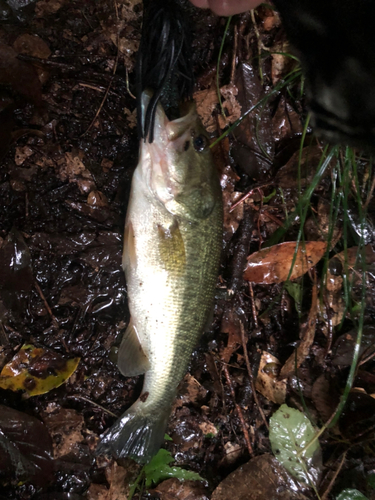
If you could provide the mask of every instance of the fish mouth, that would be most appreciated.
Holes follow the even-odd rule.
[[[195,113],[195,108],[193,103],[184,103],[181,107],[182,115],[178,118],[173,120],[169,120],[162,106],[158,101],[155,112],[149,110],[150,103],[152,103],[153,92],[150,90],[146,90],[142,93],[141,100],[141,104],[142,122],[144,123],[147,118],[147,114],[150,113],[154,115],[154,121],[151,125],[153,128],[152,141],[149,141],[150,144],[156,143],[165,146],[170,142],[174,141],[183,135],[190,129],[196,118]],[[143,139],[146,143],[147,138]]]
[[[191,140],[193,128],[197,118],[194,105],[189,106],[186,114],[175,120],[169,120],[161,104],[158,103],[154,111],[153,138],[152,143],[146,139],[140,141],[140,159],[145,160],[141,162],[144,174],[143,175],[149,190],[164,206],[172,201],[181,187],[180,183],[176,177],[176,166],[180,160],[180,155],[183,153],[186,142]],[[147,90],[142,93],[141,100],[142,121],[148,114],[148,107],[153,101],[153,93]]]

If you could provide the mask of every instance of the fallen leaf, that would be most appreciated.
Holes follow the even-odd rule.
[[[15,410],[1,405],[0,408],[0,477],[2,480],[11,481],[17,484],[22,481],[25,482],[30,482],[40,487],[47,485],[53,477],[53,465],[52,444],[51,439],[44,424],[37,419],[24,413]]]
[[[287,242],[276,245],[269,248],[265,248],[248,256],[248,262],[244,274],[244,279],[259,284],[269,284],[278,283],[288,280],[288,275],[290,280],[295,279],[303,275],[312,267],[317,264],[324,254],[326,249],[326,243],[317,241],[315,242],[305,242],[304,246],[300,243],[298,249],[292,272],[289,276],[290,269],[292,265],[295,253],[296,246],[296,242]]]
[[[161,500],[208,500],[208,498],[205,494],[205,487],[195,481],[187,481],[181,482],[174,478],[161,482],[154,491],[159,495]]]
[[[284,97],[281,97],[275,113],[272,119],[273,135],[277,141],[280,141],[289,138],[293,138],[298,134],[302,134],[303,128],[300,116],[292,107],[287,101]]]
[[[127,499],[129,494],[130,489],[130,485],[135,479],[137,473],[139,469],[139,465],[127,459],[125,466],[120,466],[114,461],[110,466],[106,468],[105,472],[106,478],[110,486],[106,499],[107,500],[116,500]]]
[[[84,438],[82,432],[84,424],[84,419],[82,415],[72,409],[58,407],[55,411],[53,408],[51,412],[44,412],[43,420],[53,440],[54,458],[57,459],[70,454],[77,455],[79,454],[79,444],[83,442]]]
[[[300,411],[283,404],[273,415],[270,420],[269,437],[271,444],[272,450],[278,460],[286,469],[291,474],[301,482],[307,485],[317,485],[322,471],[322,454],[319,442],[317,439],[311,442],[315,435],[315,430],[308,418]]]
[[[271,49],[272,55],[271,70],[271,74],[272,82],[274,86],[291,70],[292,66],[296,64],[295,60],[287,54],[290,50],[289,43],[288,41],[282,41],[274,45]]]
[[[37,2],[36,1],[35,10],[35,15],[38,17],[45,17],[55,13],[63,6],[66,1],[67,0],[41,0]]]
[[[13,47],[18,54],[23,54],[41,59],[48,59],[51,54],[51,52],[47,44],[38,36],[34,34],[33,35],[26,33],[24,33],[17,38],[13,44]],[[36,67],[35,69],[38,75],[39,79],[42,84],[46,83],[49,77],[49,71],[41,67]]]
[[[314,340],[315,335],[318,307],[318,302],[317,298],[318,294],[318,288],[315,282],[313,286],[312,293],[311,305],[307,321],[300,326],[300,335],[301,341],[285,363],[280,372],[280,379],[287,378],[289,374],[294,373],[297,368],[303,363],[309,354],[310,348]]]
[[[348,268],[348,274],[347,278],[351,285],[352,294],[354,295],[355,291],[355,285],[361,283],[362,256],[359,253],[358,247],[352,247],[335,255],[329,260],[326,281],[326,302],[330,310],[330,321],[332,328],[341,324],[346,308],[344,297],[342,292],[343,282],[343,277],[346,267]],[[364,246],[364,258],[366,266],[372,266],[375,261],[375,253],[371,245]],[[326,316],[323,310],[323,319]],[[370,281],[368,286],[371,286]]]
[[[56,164],[58,169],[57,173],[62,181],[68,180],[69,182],[76,183],[79,188],[81,193],[90,193],[90,191],[94,190],[96,186],[90,171],[84,166],[83,159],[84,155],[82,151],[78,150],[79,151],[66,152],[64,156],[57,160]]]
[[[332,365],[343,368],[351,365],[352,361],[358,333],[358,329],[354,329],[338,337],[332,350]],[[372,356],[375,351],[375,326],[371,325],[366,325],[363,327],[361,343],[359,350],[359,360],[364,356]]]
[[[14,391],[23,390],[30,396],[43,394],[63,384],[73,373],[77,368],[80,358],[65,359],[59,354],[54,351],[36,347],[32,345],[24,345],[13,358],[10,362],[5,365],[0,375],[0,387]]]
[[[300,487],[272,455],[266,453],[256,457],[240,467],[226,477],[213,492],[210,500],[263,500],[267,499],[288,500],[306,500],[307,498],[302,492]]]
[[[312,180],[315,174],[320,161],[322,157],[322,149],[318,146],[308,146],[303,149],[300,160],[300,150],[296,151],[285,165],[279,169],[275,177],[275,183],[283,189],[297,189],[301,184],[301,188],[307,186]],[[327,168],[324,175],[327,176],[330,170],[331,169]],[[331,165],[335,160],[331,160]]]
[[[33,102],[36,106],[41,107],[42,105],[42,91],[40,82],[35,69],[32,65],[18,59],[17,58],[17,52],[10,47],[1,42],[0,43],[0,84],[9,85],[13,88],[14,91],[21,95],[29,101]]]
[[[255,382],[255,386],[256,390],[269,400],[277,404],[285,403],[287,384],[285,380],[279,380],[278,377],[281,366],[280,362],[277,358],[265,351],[262,352],[257,375]]]
[[[327,422],[334,412],[339,402],[339,396],[340,396],[331,379],[329,379],[325,374],[321,374],[318,378],[313,384],[311,394],[311,398],[315,406],[323,420],[323,422]],[[335,427],[331,429],[331,433],[335,431]]]

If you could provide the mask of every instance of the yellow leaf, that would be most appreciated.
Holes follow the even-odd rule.
[[[0,375],[0,388],[7,389],[14,391],[22,390],[31,396],[43,394],[63,384],[74,372],[78,365],[80,358],[65,359],[59,354],[54,351],[48,349],[35,347],[34,345],[25,344],[9,363],[5,365]]]

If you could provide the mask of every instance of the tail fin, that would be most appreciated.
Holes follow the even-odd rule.
[[[145,408],[140,409],[138,400],[130,409],[121,416],[118,420],[103,436],[96,450],[96,454],[104,454],[111,455],[118,459],[121,458],[129,457],[140,463],[148,463],[151,459],[158,451],[163,441],[165,431],[169,415],[169,413],[162,413],[155,411],[150,408],[145,412]]]
[[[189,24],[189,15],[182,0],[143,0],[144,8],[142,34],[137,63],[138,125],[138,132],[140,137],[153,141],[153,131],[156,106],[160,99],[167,114],[169,108],[178,108],[178,102],[191,97],[193,88],[193,71],[191,57],[191,28]],[[147,89],[154,91],[146,113],[142,117],[140,99],[142,92]]]

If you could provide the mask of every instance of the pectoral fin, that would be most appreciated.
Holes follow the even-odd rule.
[[[125,376],[134,376],[142,374],[149,370],[150,364],[148,359],[142,348],[136,328],[131,321],[130,321],[121,342],[118,352],[118,367],[121,373]]]
[[[135,236],[133,226],[130,221],[126,223],[124,233],[123,261],[122,262],[123,270],[128,262],[131,267],[136,267],[136,257],[135,240]]]

